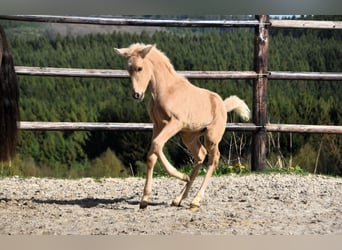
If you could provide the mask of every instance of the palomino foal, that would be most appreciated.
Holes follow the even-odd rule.
[[[218,164],[220,156],[218,145],[224,133],[227,119],[227,113],[233,110],[245,120],[250,119],[250,111],[246,103],[234,95],[224,100],[215,93],[192,85],[187,79],[177,73],[167,57],[153,45],[147,45],[136,43],[127,48],[115,49],[117,53],[126,57],[128,61],[128,71],[130,75],[132,84],[132,94],[135,99],[142,101],[149,83],[152,97],[149,106],[149,114],[153,122],[153,134],[151,146],[147,156],[147,173],[143,196],[139,208],[146,208],[150,197],[152,184],[153,169],[158,157],[169,174],[186,182],[185,186],[179,195],[173,200],[172,204],[178,207],[183,199],[185,199],[203,161],[208,153],[208,170],[199,190],[190,207],[194,210],[198,209],[211,176]],[[194,159],[194,166],[190,176],[180,172],[168,161],[163,152],[163,147],[167,141],[179,132],[181,139],[191,153]],[[200,140],[200,136],[204,136],[204,146]]]

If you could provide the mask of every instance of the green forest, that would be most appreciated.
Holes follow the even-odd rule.
[[[124,69],[127,65],[123,58],[114,53],[113,47],[126,47],[135,42],[153,43],[169,57],[176,70],[253,70],[253,48],[254,30],[249,28],[233,29],[214,29],[166,28],[149,32],[114,32],[103,34],[74,35],[70,36],[56,35],[52,36],[46,25],[42,24],[0,20],[0,24],[5,28],[15,65],[22,66],[109,69]],[[150,144],[151,132],[116,131],[95,131],[91,132],[77,131],[20,131],[16,158],[9,162],[1,162],[0,175],[43,176],[66,178],[77,178],[87,176],[97,177],[108,176],[114,177],[143,176],[145,169],[145,159]],[[99,79],[95,78],[18,76],[20,87],[20,115],[22,121],[103,122],[150,122],[146,108],[149,96],[140,103],[131,98],[129,79]],[[267,100],[268,119],[270,123],[342,125],[342,85],[341,81],[272,80],[268,81]],[[342,72],[342,30],[309,30],[271,29],[269,47],[269,71]],[[287,133],[269,133],[267,148],[267,168],[272,169],[299,169],[316,173],[342,176],[342,135],[334,135]],[[226,131],[220,145],[221,155],[220,168],[242,164],[250,168],[251,134]],[[215,91],[223,97],[238,95],[251,107],[252,103],[252,80],[191,80],[193,84]],[[172,163],[185,169],[191,165],[192,159],[177,136],[167,143],[165,152]],[[228,122],[241,122],[233,114],[229,114]],[[158,164],[156,174],[164,174],[162,167]],[[335,19],[341,17],[329,17]]]

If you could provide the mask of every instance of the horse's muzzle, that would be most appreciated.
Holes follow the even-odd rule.
[[[133,92],[132,94],[133,98],[137,100],[142,101],[144,97],[144,93]]]

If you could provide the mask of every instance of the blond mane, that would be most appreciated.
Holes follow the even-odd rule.
[[[163,63],[169,71],[169,72],[174,74],[178,74],[175,70],[173,65],[171,63],[169,58],[162,52],[155,47],[154,47],[151,52],[153,52],[148,55],[148,57],[153,64],[158,63]]]
[[[162,64],[167,68],[170,73],[181,76],[175,71],[174,67],[170,61],[170,59],[166,56],[164,52],[160,51],[155,45],[151,50],[146,57],[154,66],[159,65],[157,64],[162,65]],[[135,51],[139,51],[146,47],[147,46],[143,43],[136,43],[134,44],[133,44],[129,47],[131,55],[135,55],[134,54]]]

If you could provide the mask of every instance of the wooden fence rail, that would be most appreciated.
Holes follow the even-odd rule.
[[[91,24],[96,25],[137,26],[152,26],[175,27],[254,27],[259,25],[259,22],[256,20],[204,20],[184,19],[180,20],[164,19],[151,19],[141,18],[119,17],[88,17],[66,16],[55,16],[33,15],[0,15],[0,19],[15,20],[19,21],[42,22],[64,23],[75,24]]]
[[[95,69],[70,68],[36,67],[16,66],[15,68],[17,75],[46,76],[78,77],[114,78],[128,78],[129,76],[127,70]],[[261,76],[268,76],[268,79],[281,80],[295,80],[293,79],[302,80],[342,80],[342,73],[334,72],[300,72],[278,71],[269,71]],[[254,71],[176,71],[180,74],[190,79],[255,79],[259,75]]]
[[[72,130],[84,131],[105,130],[109,131],[122,130],[128,131],[131,130],[147,131],[151,131],[153,127],[153,123],[121,123],[99,122],[48,122],[26,121],[21,121],[18,125],[21,130],[47,130],[51,131]],[[309,125],[287,124],[266,124],[265,128],[267,132],[282,132],[305,133],[317,133],[338,134],[342,134],[342,126],[324,125]],[[241,131],[254,132],[262,128],[261,126],[257,126],[253,123],[226,123],[226,131]]]
[[[256,20],[206,20],[184,19],[180,20],[160,19],[132,18],[128,17],[85,17],[69,16],[35,15],[0,15],[0,19],[35,22],[47,22],[58,23],[81,24],[106,25],[129,26],[153,26],[176,27],[250,27],[258,27],[260,22]],[[287,28],[332,29],[342,29],[342,21],[322,21],[300,20],[283,20],[271,19],[264,24],[273,28]]]
[[[119,123],[97,122],[28,122],[21,121],[19,124],[20,129],[25,130],[76,130],[84,131],[101,130],[130,130],[151,131],[153,127],[153,123]],[[226,125],[226,129],[232,131],[254,131],[259,128],[252,123],[230,123]]]
[[[88,77],[111,78],[128,78],[129,76],[127,70],[120,70],[98,69],[92,69],[70,68],[63,68],[41,67],[30,67],[16,66],[15,69],[18,75],[44,76],[52,76],[75,77]],[[177,71],[182,75],[188,78],[193,79],[252,79],[256,78],[256,73],[253,71]]]
[[[180,20],[135,18],[128,17],[90,17],[56,16],[16,15],[0,15],[0,19],[21,21],[65,23],[76,24],[109,25],[146,26],[181,27],[217,27],[221,28],[240,27],[254,28],[254,71],[177,71],[188,78],[195,79],[253,79],[253,123],[243,123],[227,124],[226,129],[232,131],[249,131],[253,133],[252,154],[252,170],[264,170],[266,163],[266,132],[318,133],[327,133],[342,134],[342,126],[283,124],[269,124],[266,117],[267,111],[266,99],[267,87],[267,80],[322,80],[326,81],[335,80],[342,80],[342,72],[299,72],[277,71],[268,71],[267,65],[268,55],[268,31],[272,28],[330,29],[342,29],[342,21],[283,20],[274,20],[265,15],[256,16],[256,20],[202,20],[184,19]],[[23,121],[19,123],[19,128],[23,130],[80,130],[84,131],[99,130],[134,130],[147,131],[152,129],[152,123],[111,123],[89,122],[33,122]],[[59,68],[41,67],[33,67],[15,66],[17,75],[43,76],[84,77],[115,78],[125,78],[129,77],[127,70],[91,69]]]
[[[304,29],[302,28],[319,29],[342,29],[342,21],[321,21],[301,20],[271,20],[271,24],[272,28],[297,28]]]

